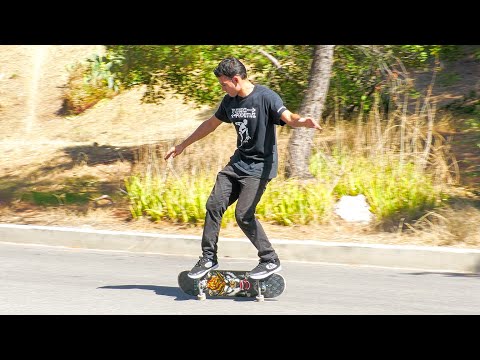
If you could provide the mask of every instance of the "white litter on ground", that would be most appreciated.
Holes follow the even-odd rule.
[[[342,196],[336,204],[335,203],[334,211],[336,214],[346,221],[353,222],[368,223],[373,220],[373,214],[369,210],[369,206],[364,195],[362,194],[355,196]]]

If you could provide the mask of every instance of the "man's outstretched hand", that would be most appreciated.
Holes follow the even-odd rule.
[[[301,126],[309,128],[314,128],[318,130],[322,130],[322,128],[318,122],[312,118],[310,117],[306,117],[304,118],[300,118],[298,121],[299,124],[303,124]]]
[[[173,158],[179,155],[183,152],[184,148],[179,145],[175,145],[177,146],[172,146],[167,152],[164,157],[164,160],[168,160],[173,154]]]

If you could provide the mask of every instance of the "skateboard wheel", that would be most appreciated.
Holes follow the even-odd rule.
[[[264,300],[264,296],[263,295],[260,295],[256,296],[256,301],[261,302],[265,301]]]
[[[197,295],[198,300],[206,300],[206,296],[204,292],[203,294],[201,294]]]

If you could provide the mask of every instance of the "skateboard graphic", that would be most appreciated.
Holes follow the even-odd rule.
[[[205,300],[206,296],[215,297],[254,297],[258,301],[262,301],[266,298],[273,298],[282,294],[286,287],[286,283],[284,277],[276,272],[266,278],[257,280],[249,278],[249,271],[229,270],[212,270],[202,277],[198,279],[193,279],[187,276],[189,271],[182,271],[178,277],[178,284],[182,291],[189,295],[196,296],[200,300]]]

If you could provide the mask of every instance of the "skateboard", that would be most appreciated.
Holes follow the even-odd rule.
[[[254,297],[258,301],[262,301],[266,298],[274,298],[282,294],[286,287],[285,279],[281,274],[275,273],[263,279],[258,280],[249,278],[249,271],[233,270],[212,270],[199,279],[193,279],[187,276],[189,271],[182,271],[178,276],[178,284],[182,291],[189,295],[196,296],[200,300],[205,300],[206,296],[213,297]]]

